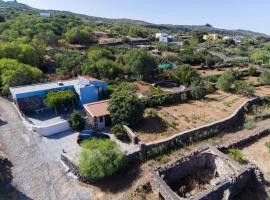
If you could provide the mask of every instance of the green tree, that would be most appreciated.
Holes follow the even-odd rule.
[[[76,110],[74,110],[71,115],[69,122],[70,126],[75,130],[78,131],[82,131],[85,127],[85,122],[86,124],[85,120],[81,114]]]
[[[144,111],[144,107],[142,103],[136,95],[131,91],[121,90],[117,92],[114,92],[111,96],[108,109],[113,122],[117,124],[121,124],[134,125],[138,123],[143,117]]]
[[[90,48],[87,53],[88,58],[92,61],[97,62],[98,60],[103,58],[108,59],[113,59],[113,55],[112,52],[105,48],[97,47],[92,47],[94,48]]]
[[[70,90],[62,90],[58,91],[51,91],[47,93],[45,100],[46,105],[50,108],[54,108],[56,113],[57,113],[57,107],[59,107],[61,105],[65,105],[65,107],[72,105],[73,109],[74,108],[74,104],[77,98],[77,96],[74,91]]]
[[[115,62],[111,60],[105,59],[101,59],[94,63],[89,62],[91,63],[86,64],[82,67],[82,71],[84,74],[88,74],[97,78],[111,80],[117,78],[118,76],[121,72],[121,70]]]
[[[192,68],[188,65],[181,65],[183,66],[179,66],[171,71],[170,75],[172,79],[173,80],[178,83],[182,85],[184,85],[189,86],[192,82],[196,81],[200,81],[201,77],[200,76],[195,69]]]
[[[25,64],[33,65],[34,66],[38,64],[39,58],[38,54],[37,54],[36,50],[32,45],[26,44],[7,43],[4,43],[0,45],[0,58],[7,58],[16,59],[21,62]]]
[[[7,95],[9,91],[9,87],[12,87],[17,86],[30,84],[37,81],[38,80],[43,76],[43,73],[37,68],[33,67],[29,65],[23,64],[13,59],[0,59],[0,76],[2,89],[2,93]]]
[[[155,58],[152,56],[146,51],[142,49],[132,49],[126,53],[125,58],[124,58],[126,66],[128,70],[132,75],[138,79],[149,80],[156,72],[157,68],[157,64]]]
[[[105,177],[111,176],[115,174],[120,170],[125,167],[126,159],[124,155],[121,151],[119,147],[114,141],[109,140],[91,139],[93,140],[88,140],[82,143],[82,148],[80,154],[79,164],[78,164],[81,175],[82,175],[93,180],[99,180]]]
[[[65,37],[68,43],[69,42],[71,44],[77,44],[89,46],[91,44],[97,43],[97,41],[91,29],[87,27],[79,26],[80,27],[75,27],[71,29],[65,33]]]

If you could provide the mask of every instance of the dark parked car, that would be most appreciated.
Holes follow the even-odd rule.
[[[77,143],[80,144],[83,140],[94,139],[110,139],[110,137],[109,136],[97,131],[93,130],[86,130],[82,131],[78,136],[77,139]]]

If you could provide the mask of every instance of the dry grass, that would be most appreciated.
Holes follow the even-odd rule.
[[[270,179],[270,155],[269,150],[266,146],[265,144],[270,141],[270,135],[268,136],[263,138],[254,143],[249,146],[242,149],[242,152],[245,159],[252,163],[257,165],[262,171],[264,175],[264,177],[269,183]]]
[[[240,105],[248,99],[247,97],[217,91],[216,93],[207,96],[204,100],[198,101],[192,101],[167,107],[162,107],[155,109],[159,117],[163,119],[167,123],[167,127],[161,126],[158,121],[150,120],[146,117],[140,126],[136,129],[139,139],[145,142],[149,142],[165,138],[171,136],[177,132],[184,131],[214,122],[225,118],[232,114]]]

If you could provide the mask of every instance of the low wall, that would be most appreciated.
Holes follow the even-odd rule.
[[[70,170],[78,179],[78,180],[87,184],[92,184],[96,183],[96,181],[86,178],[82,176],[81,175],[79,171],[79,170],[78,166],[71,161],[66,156],[62,155],[61,156],[61,160]]]
[[[123,128],[124,130],[127,134],[129,138],[132,142],[132,143],[137,144],[139,143],[139,140],[137,136],[128,126],[124,125],[123,124]]]
[[[68,121],[65,121],[51,125],[45,126],[37,126],[33,125],[32,128],[32,130],[43,136],[49,136],[62,132],[66,131],[71,130],[71,128]]]
[[[216,122],[186,131],[175,134],[173,136],[157,141],[144,144],[140,150],[132,154],[126,155],[131,162],[134,159],[141,159],[142,157],[146,158],[151,157],[151,152],[158,153],[165,153],[160,151],[165,151],[187,145],[192,142],[198,141],[212,137],[222,132],[224,133],[229,132],[230,129],[238,126],[242,124],[244,117],[245,113],[250,109],[252,105],[261,103],[263,99],[257,98],[252,99],[248,100],[241,105],[235,112],[226,118]]]
[[[251,134],[246,136],[247,137],[241,138],[236,138],[235,140],[226,142],[224,144],[216,146],[220,151],[225,152],[229,149],[232,148],[237,148],[242,147],[265,136],[269,135],[270,131],[270,124],[269,126],[265,126],[261,128],[256,130]]]

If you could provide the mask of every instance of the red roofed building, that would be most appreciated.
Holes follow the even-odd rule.
[[[103,100],[105,101],[100,101],[84,105],[84,108],[91,124],[95,129],[102,129],[106,127],[106,126],[110,126],[111,124],[110,114],[108,110],[108,106],[109,100]]]

